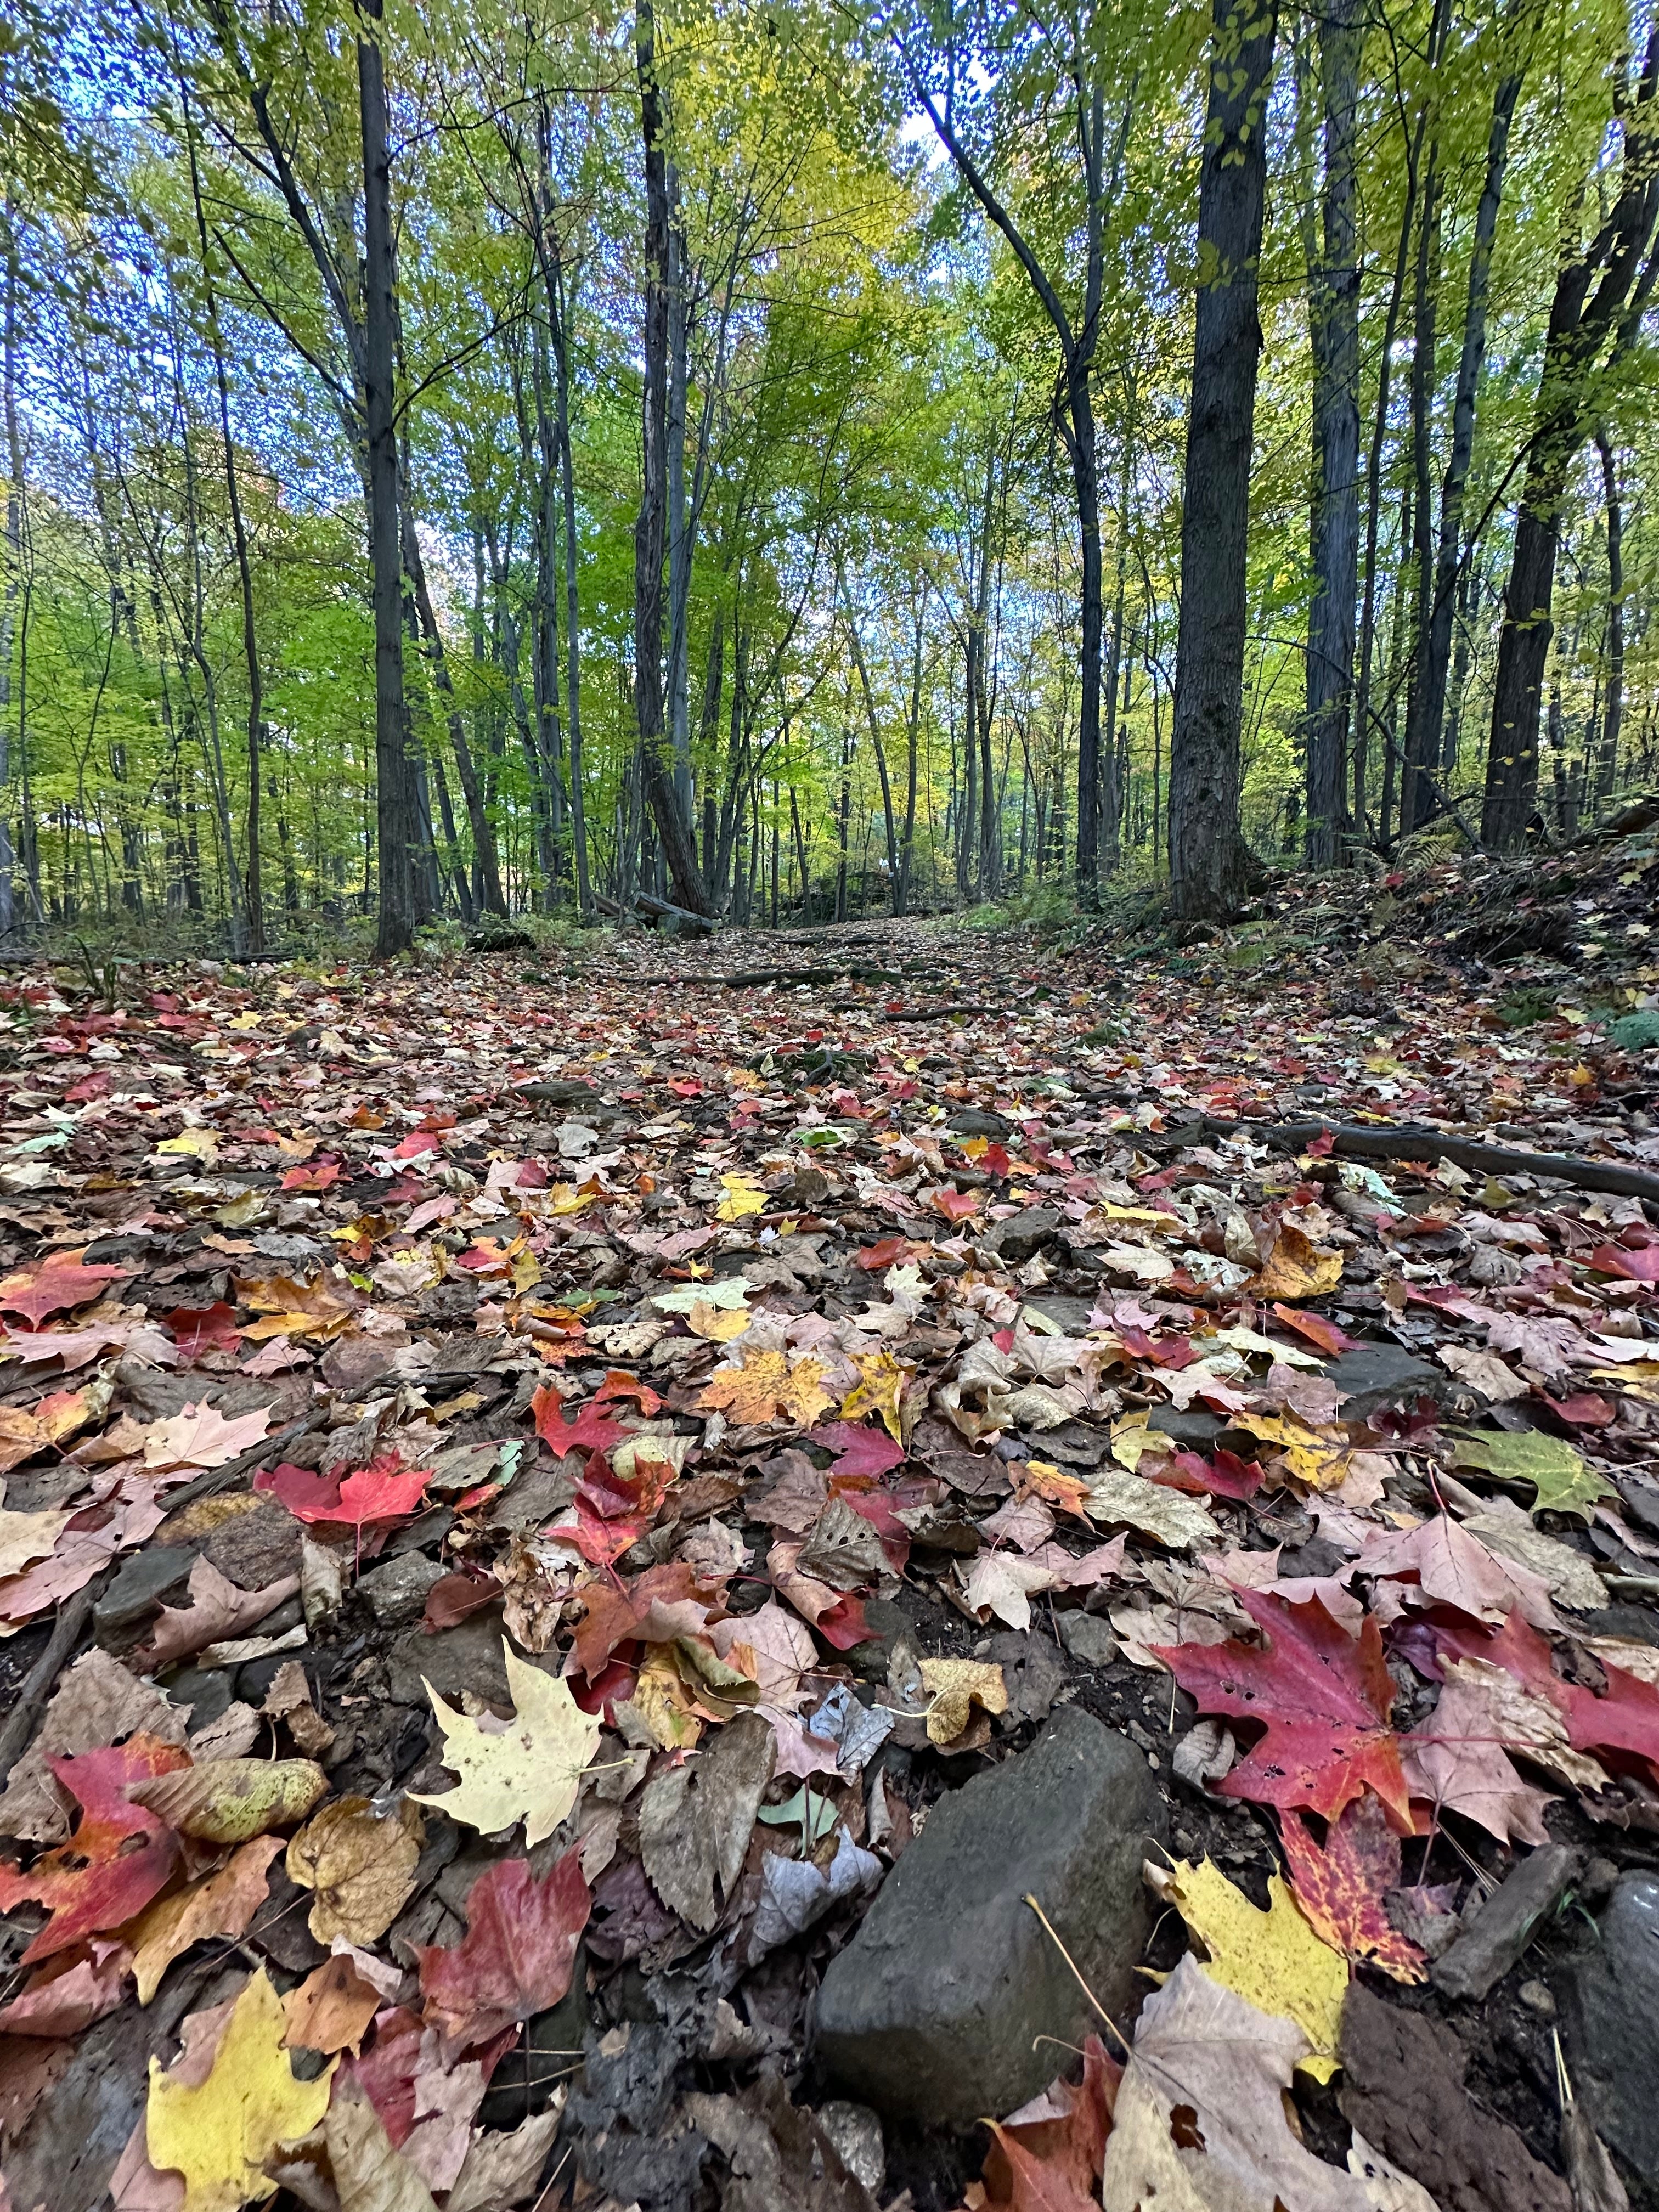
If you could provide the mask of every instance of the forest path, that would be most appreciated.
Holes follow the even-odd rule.
[[[950,1892],[987,1876],[974,1825],[929,1818],[970,1774],[1016,1776],[1071,1705],[1089,1759],[1128,1758],[1180,1869],[1150,1938],[1139,1899],[1144,1808],[1115,1784],[1046,1869],[1045,1897],[1115,2003],[1203,1932],[1212,1975],[1272,2012],[1290,1990],[1234,1950],[1283,1863],[1274,1927],[1324,1993],[1294,2008],[1312,2049],[1334,2053],[1351,1960],[1385,2003],[1413,1990],[1495,1881],[1570,1874],[1595,1910],[1632,1911],[1659,1782],[1658,1215],[1629,1195],[1261,1144],[1233,1122],[1419,1123],[1654,1170],[1643,1064],[1557,997],[1521,1027],[1449,961],[1394,941],[1337,954],[1249,933],[1180,953],[1058,957],[1027,934],[879,921],[689,943],[614,933],[562,951],[403,971],[152,973],[123,1007],[27,976],[11,989],[0,1352],[4,1734],[9,2068],[0,2155],[15,2206],[93,2212],[118,2155],[135,2201],[164,2201],[145,2158],[210,2159],[167,2115],[202,2078],[262,2099],[255,2167],[330,2111],[315,2155],[349,2206],[365,2133],[413,2202],[519,2203],[566,2160],[599,2197],[676,2208],[760,2158],[801,2188],[834,2154],[845,2212],[911,2191],[919,2212],[959,2204],[984,2148],[954,2109],[936,1985],[900,1990],[903,2068],[811,2040],[832,1959],[844,2032],[868,1957],[854,1931],[907,1850]],[[1431,1993],[1452,2133],[1480,2156],[1558,2161],[1548,2019],[1602,1971],[1582,1918],[1527,1920],[1474,1997]],[[1597,2045],[1588,1998],[1567,2056],[1614,2148],[1639,2166],[1642,2058]],[[1030,2094],[1030,2026],[987,1987],[970,2117]],[[992,1874],[1016,1886],[949,1962],[975,1972],[1028,1927],[1021,1846],[1004,1835]],[[1109,1861],[1128,1869],[1111,1912],[1066,1922],[1065,1883]],[[1329,2094],[1297,2089],[1308,2146],[1340,2162],[1348,2128]],[[1292,2158],[1275,2095],[1243,2131],[1259,2177]],[[1063,1975],[1042,2033],[1079,2043],[1091,2016]],[[312,2090],[277,2047],[363,2054]],[[1100,2157],[1083,2131],[1021,2139],[1039,2160]],[[100,1856],[99,1820],[143,1826],[143,1854]],[[1465,2062],[1525,2147],[1454,2086]],[[1369,2075],[1372,2141],[1403,2091]]]

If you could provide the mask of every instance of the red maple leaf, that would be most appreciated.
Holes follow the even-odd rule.
[[[83,1249],[52,1254],[35,1267],[15,1270],[0,1280],[0,1311],[21,1315],[35,1328],[53,1314],[85,1304],[98,1296],[109,1283],[125,1277],[132,1271],[118,1266],[83,1264]]]
[[[210,1348],[234,1352],[241,1343],[241,1334],[234,1324],[234,1308],[222,1299],[204,1309],[176,1308],[164,1318],[185,1358],[193,1359]]]
[[[592,1398],[595,1404],[629,1401],[636,1402],[642,1416],[648,1419],[659,1411],[662,1401],[659,1395],[637,1377],[623,1370],[612,1370],[608,1373]]]
[[[1486,1634],[1469,1623],[1432,1620],[1437,1646],[1461,1657],[1482,1659],[1502,1667],[1528,1690],[1553,1703],[1566,1722],[1569,1743],[1574,1750],[1626,1753],[1659,1771],[1659,1690],[1616,1666],[1603,1662],[1608,1688],[1602,1695],[1555,1674],[1548,1639],[1522,1620],[1517,1607],[1497,1632]]]
[[[1301,1806],[1333,1820],[1369,1784],[1407,1833],[1413,1829],[1407,1790],[1389,1719],[1395,1694],[1376,1620],[1367,1615],[1357,1641],[1315,1599],[1297,1604],[1244,1589],[1235,1595],[1271,1639],[1266,1650],[1236,1640],[1217,1646],[1152,1647],[1203,1711],[1261,1722],[1267,1733],[1219,1786],[1220,1792],[1286,1808]]]
[[[562,1420],[563,1398],[556,1388],[550,1384],[538,1388],[532,1399],[532,1409],[538,1435],[561,1460],[574,1449],[606,1454],[628,1440],[629,1432],[604,1415],[596,1399],[585,1403],[573,1423]]]
[[[444,2071],[434,2064],[431,2045],[435,2039],[414,2011],[400,2007],[382,2013],[376,2018],[374,2045],[364,2055],[348,2061],[345,2072],[356,2080],[374,2107],[394,2149],[401,2148],[413,2131],[416,2118],[417,2082],[431,2090],[445,2079]],[[488,2083],[499,2062],[518,2039],[518,2027],[512,2025],[489,2044],[468,2049],[465,2061],[480,2065],[483,2083]]]
[[[1176,1451],[1152,1468],[1152,1480],[1193,1495],[1215,1495],[1244,1502],[1255,1495],[1266,1477],[1258,1462],[1246,1462],[1225,1448],[1218,1448],[1212,1461],[1206,1461],[1200,1454],[1188,1450]]]
[[[908,1455],[884,1430],[848,1422],[836,1422],[810,1432],[810,1441],[838,1455],[830,1472],[835,1477],[877,1477],[903,1463]]]
[[[23,1965],[47,1957],[95,1934],[123,1925],[153,1899],[171,1876],[178,1850],[177,1837],[156,1815],[126,1800],[129,1785],[191,1765],[189,1753],[141,1732],[122,1745],[48,1760],[55,1775],[83,1808],[70,1841],[38,1859],[25,1874],[0,1865],[0,1912],[28,1899],[48,1905],[52,1916],[21,1956]]]
[[[579,1940],[590,1916],[591,1897],[577,1847],[566,1853],[538,1884],[526,1860],[511,1859],[490,1867],[474,1882],[465,1901],[468,1934],[454,1947],[416,1947],[424,2015],[455,2045],[476,2045],[557,2004],[569,1989]]]
[[[404,1518],[421,1509],[431,1470],[404,1471],[398,1454],[386,1453],[343,1479],[337,1474],[325,1477],[285,1462],[255,1476],[253,1488],[275,1495],[295,1517],[307,1524],[327,1523],[358,1528]]]
[[[812,1624],[813,1629],[837,1650],[848,1650],[872,1638],[876,1633],[867,1624],[862,1599],[854,1595],[842,1595],[836,1604],[818,1615]]]
[[[714,1606],[713,1589],[699,1588],[693,1569],[687,1562],[675,1561],[647,1570],[630,1582],[615,1587],[596,1581],[581,1592],[587,1613],[574,1635],[572,1656],[575,1670],[593,1681],[621,1644],[637,1640],[670,1643],[677,1635],[702,1632]]]
[[[936,1188],[931,1194],[931,1203],[940,1214],[953,1224],[966,1220],[978,1211],[981,1197],[978,1192],[962,1193],[953,1184]]]
[[[1322,1316],[1275,1303],[1272,1310],[1276,1318],[1284,1325],[1328,1354],[1334,1356],[1346,1351],[1359,1348],[1358,1340],[1352,1337],[1338,1325]]]
[[[320,1193],[326,1190],[341,1179],[343,1170],[334,1160],[325,1160],[313,1164],[297,1166],[286,1171],[281,1179],[281,1188],[285,1191]]]
[[[1368,1791],[1330,1825],[1322,1850],[1298,1814],[1286,1811],[1280,1819],[1285,1854],[1298,1904],[1318,1935],[1351,1960],[1374,1963],[1398,1981],[1418,1984],[1427,1977],[1422,1952],[1393,1926],[1386,1910],[1385,1893],[1401,1884],[1401,1848],[1379,1801]]]

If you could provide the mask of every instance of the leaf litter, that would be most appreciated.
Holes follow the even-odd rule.
[[[612,942],[559,977],[481,961],[444,976],[170,970],[109,1013],[31,974],[11,984],[14,1144],[73,1114],[71,1141],[0,1211],[0,1666],[12,1700],[0,1858],[11,1977],[0,2033],[41,2050],[0,2117],[0,2171],[27,2182],[50,2158],[52,2080],[139,2008],[167,2023],[149,2081],[130,2039],[116,2203],[479,2206],[609,2188],[605,2113],[623,2112],[665,2206],[739,2172],[860,2192],[808,2042],[815,1983],[944,1790],[1028,1746],[1047,1712],[1018,1647],[1158,1767],[1177,1859],[1149,1865],[1148,1997],[1046,2094],[976,2139],[890,2132],[872,2197],[916,2206],[1426,2205],[1491,2144],[1544,2203],[1560,2166],[1535,2013],[1445,2006],[1429,1982],[1437,1950],[1533,1844],[1569,1839],[1614,1875],[1659,1828],[1659,1261],[1652,1201],[1456,1160],[1468,1138],[1656,1171],[1636,1064],[1566,999],[1519,1028],[1479,973],[1415,960],[1389,988],[1288,967],[1217,992],[1200,959],[1143,970],[904,925],[882,928],[891,964],[921,952],[986,1011],[967,1024],[860,982],[726,989],[722,949]],[[1430,2032],[1452,2147],[1437,2167],[1398,2113]],[[1437,1127],[1447,1150],[1407,1160],[1307,1133],[1310,1103],[1345,1129]],[[79,1601],[78,1641],[37,1680],[55,1610]],[[653,2038],[649,2096],[621,2088],[634,2037]],[[1534,1972],[1571,1945],[1553,1926],[1534,1936]],[[92,1043],[119,1074],[83,1091]],[[1401,2003],[1431,2009],[1389,2043]]]

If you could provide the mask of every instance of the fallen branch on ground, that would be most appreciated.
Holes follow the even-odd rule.
[[[1433,1129],[1406,1126],[1370,1127],[1322,1122],[1272,1123],[1200,1115],[1194,1125],[1207,1133],[1231,1134],[1243,1133],[1284,1149],[1300,1150],[1325,1133],[1332,1136],[1334,1151],[1343,1156],[1392,1159],[1447,1159],[1462,1167],[1492,1175],[1521,1174],[1562,1181],[1577,1188],[1642,1199],[1659,1205],[1659,1176],[1614,1162],[1584,1160],[1569,1155],[1531,1152],[1491,1146]]]

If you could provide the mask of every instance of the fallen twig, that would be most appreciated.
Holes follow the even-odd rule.
[[[1554,1179],[1583,1188],[1639,1198],[1659,1205],[1659,1176],[1611,1161],[1583,1160],[1573,1156],[1512,1150],[1452,1135],[1439,1130],[1402,1125],[1375,1127],[1322,1122],[1272,1123],[1203,1115],[1182,1126],[1219,1134],[1245,1133],[1284,1149],[1297,1150],[1328,1133],[1337,1153],[1352,1157],[1396,1159],[1448,1159],[1459,1166],[1492,1175],[1509,1173]]]

